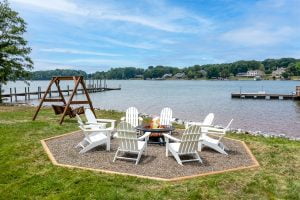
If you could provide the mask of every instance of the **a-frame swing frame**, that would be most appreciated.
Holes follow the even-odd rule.
[[[44,102],[63,102],[65,107],[64,111],[59,123],[62,124],[69,108],[70,108],[71,104],[89,104],[90,107],[94,114],[96,114],[95,113],[91,100],[84,82],[83,76],[63,76],[59,77],[52,77],[52,79],[49,84],[48,87],[43,96],[33,118],[33,120],[35,120]],[[74,88],[68,101],[67,103],[64,97],[59,84],[61,80],[74,80],[75,84]],[[83,91],[86,96],[87,100],[85,101],[73,101],[73,98],[77,91],[79,84],[81,84]],[[53,84],[55,84],[60,98],[46,98],[49,93]]]

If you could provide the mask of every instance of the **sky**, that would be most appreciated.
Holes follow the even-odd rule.
[[[191,66],[197,64],[206,64],[232,62],[239,60],[263,60],[267,58],[296,57],[300,59],[300,0],[87,0],[53,0],[49,1],[37,0],[9,0],[11,7],[19,13],[27,23],[27,32],[25,36],[32,50],[31,56],[34,62],[34,70],[46,70],[59,68],[64,69],[80,69],[88,72],[105,71],[113,67],[140,67],[145,68],[149,66],[163,65],[181,67]]]

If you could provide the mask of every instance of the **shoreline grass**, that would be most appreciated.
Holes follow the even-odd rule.
[[[282,138],[265,138],[261,136],[255,136],[240,134],[228,134],[229,137],[245,141],[256,157],[261,166],[260,168],[231,172],[192,179],[180,182],[168,183],[131,177],[107,174],[76,169],[70,169],[54,166],[51,163],[43,149],[40,140],[46,138],[77,130],[77,120],[67,118],[62,126],[58,124],[60,116],[54,116],[52,109],[46,108],[41,110],[36,121],[31,120],[35,110],[35,107],[17,106],[0,106],[0,195],[0,199],[100,199],[300,199],[300,142],[292,141]],[[115,111],[97,111],[97,116],[103,118],[110,118],[119,120],[123,113]]]

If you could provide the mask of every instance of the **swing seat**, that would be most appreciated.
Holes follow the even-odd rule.
[[[76,115],[84,114],[84,107],[83,106],[73,109],[70,107],[68,109],[66,113],[66,116],[67,114],[70,118],[74,118]],[[55,115],[63,114],[64,111],[66,106],[64,104],[63,106],[59,105],[52,105],[52,107],[54,111]]]

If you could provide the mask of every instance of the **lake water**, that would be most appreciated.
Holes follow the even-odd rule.
[[[167,106],[172,108],[173,112],[173,116],[185,120],[202,121],[205,116],[211,112],[215,113],[215,124],[222,125],[226,125],[232,117],[234,120],[232,127],[246,130],[267,132],[266,133],[284,134],[292,136],[300,136],[300,102],[289,100],[271,100],[231,99],[231,92],[239,92],[241,90],[245,92],[255,92],[263,90],[269,93],[290,93],[294,91],[296,86],[300,85],[300,81],[192,81],[188,80],[172,81],[154,81],[132,80],[109,80],[106,84],[110,87],[117,87],[121,84],[122,90],[110,91],[99,93],[90,93],[94,107],[105,109],[111,109],[125,111],[128,107],[133,106],[137,107],[140,112],[158,116],[162,108]],[[10,87],[17,87],[18,92],[23,92],[25,85],[22,81],[14,83],[10,83],[4,87],[8,94]],[[48,85],[49,81],[36,81],[31,84],[31,91],[36,91],[38,86],[44,88]],[[66,88],[67,83],[71,87],[73,83],[67,82],[62,82],[62,89]],[[78,94],[75,99],[80,100],[83,96]],[[36,104],[37,100],[32,102]]]

